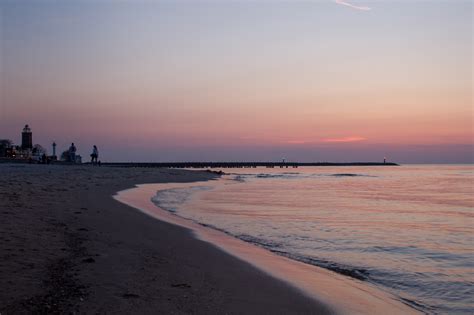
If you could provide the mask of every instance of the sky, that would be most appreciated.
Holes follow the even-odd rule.
[[[10,139],[19,145],[23,126],[29,124],[33,132],[33,141],[52,151],[51,144],[54,140],[62,152],[74,141],[80,154],[88,158],[94,144],[98,146],[101,161],[280,161],[283,157],[290,161],[380,161],[384,159],[402,163],[474,163],[473,84],[473,2],[469,0],[423,1],[346,0],[276,1],[267,0],[221,1],[180,0],[172,1],[40,1],[22,1],[0,0],[0,138]]]

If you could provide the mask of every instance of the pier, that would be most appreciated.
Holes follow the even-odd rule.
[[[306,163],[294,162],[167,162],[149,163],[145,162],[141,163],[129,162],[113,162],[109,163],[101,163],[105,166],[126,167],[137,167],[160,168],[196,168],[200,169],[209,168],[255,168],[259,167],[272,168],[291,168],[306,167],[310,166],[314,167],[335,166],[398,166],[397,163],[388,162],[384,163],[382,162],[355,162],[343,163],[321,162]]]

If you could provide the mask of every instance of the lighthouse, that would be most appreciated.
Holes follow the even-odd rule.
[[[22,150],[32,149],[33,148],[32,139],[32,133],[30,128],[29,125],[25,125],[22,132],[22,144],[21,146]]]
[[[53,158],[56,158],[56,148],[57,144],[53,141],[52,147],[53,149]]]

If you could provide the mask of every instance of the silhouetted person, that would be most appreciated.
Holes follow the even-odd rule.
[[[76,157],[76,148],[73,142],[69,148],[69,157],[71,162],[75,163]]]
[[[99,154],[98,149],[96,145],[94,145],[93,148],[93,150],[90,156],[91,156],[91,164],[97,163]]]

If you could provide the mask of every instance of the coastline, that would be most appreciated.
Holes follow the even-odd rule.
[[[207,242],[195,238],[189,229],[158,220],[152,220],[146,215],[111,198],[116,193],[143,183],[189,182],[215,179],[214,173],[164,169],[148,169],[75,166],[1,164],[0,191],[0,207],[2,214],[0,225],[0,277],[4,282],[0,295],[0,312],[4,314],[20,313],[150,313],[158,311],[165,313],[282,313],[330,314],[334,311],[327,306],[308,297],[288,284],[221,250]]]
[[[419,314],[419,312],[405,304],[396,297],[368,283],[344,276],[326,269],[296,261],[276,254],[257,246],[233,237],[221,231],[203,225],[191,220],[180,217],[168,211],[157,207],[150,199],[157,191],[162,190],[202,186],[209,186],[207,182],[195,183],[165,184],[146,184],[117,193],[116,199],[137,209],[153,218],[184,227],[193,231],[195,237],[212,244],[222,250],[250,264],[275,278],[285,282],[298,289],[316,301],[320,301],[329,306],[338,314],[377,314],[381,313],[396,314]]]

